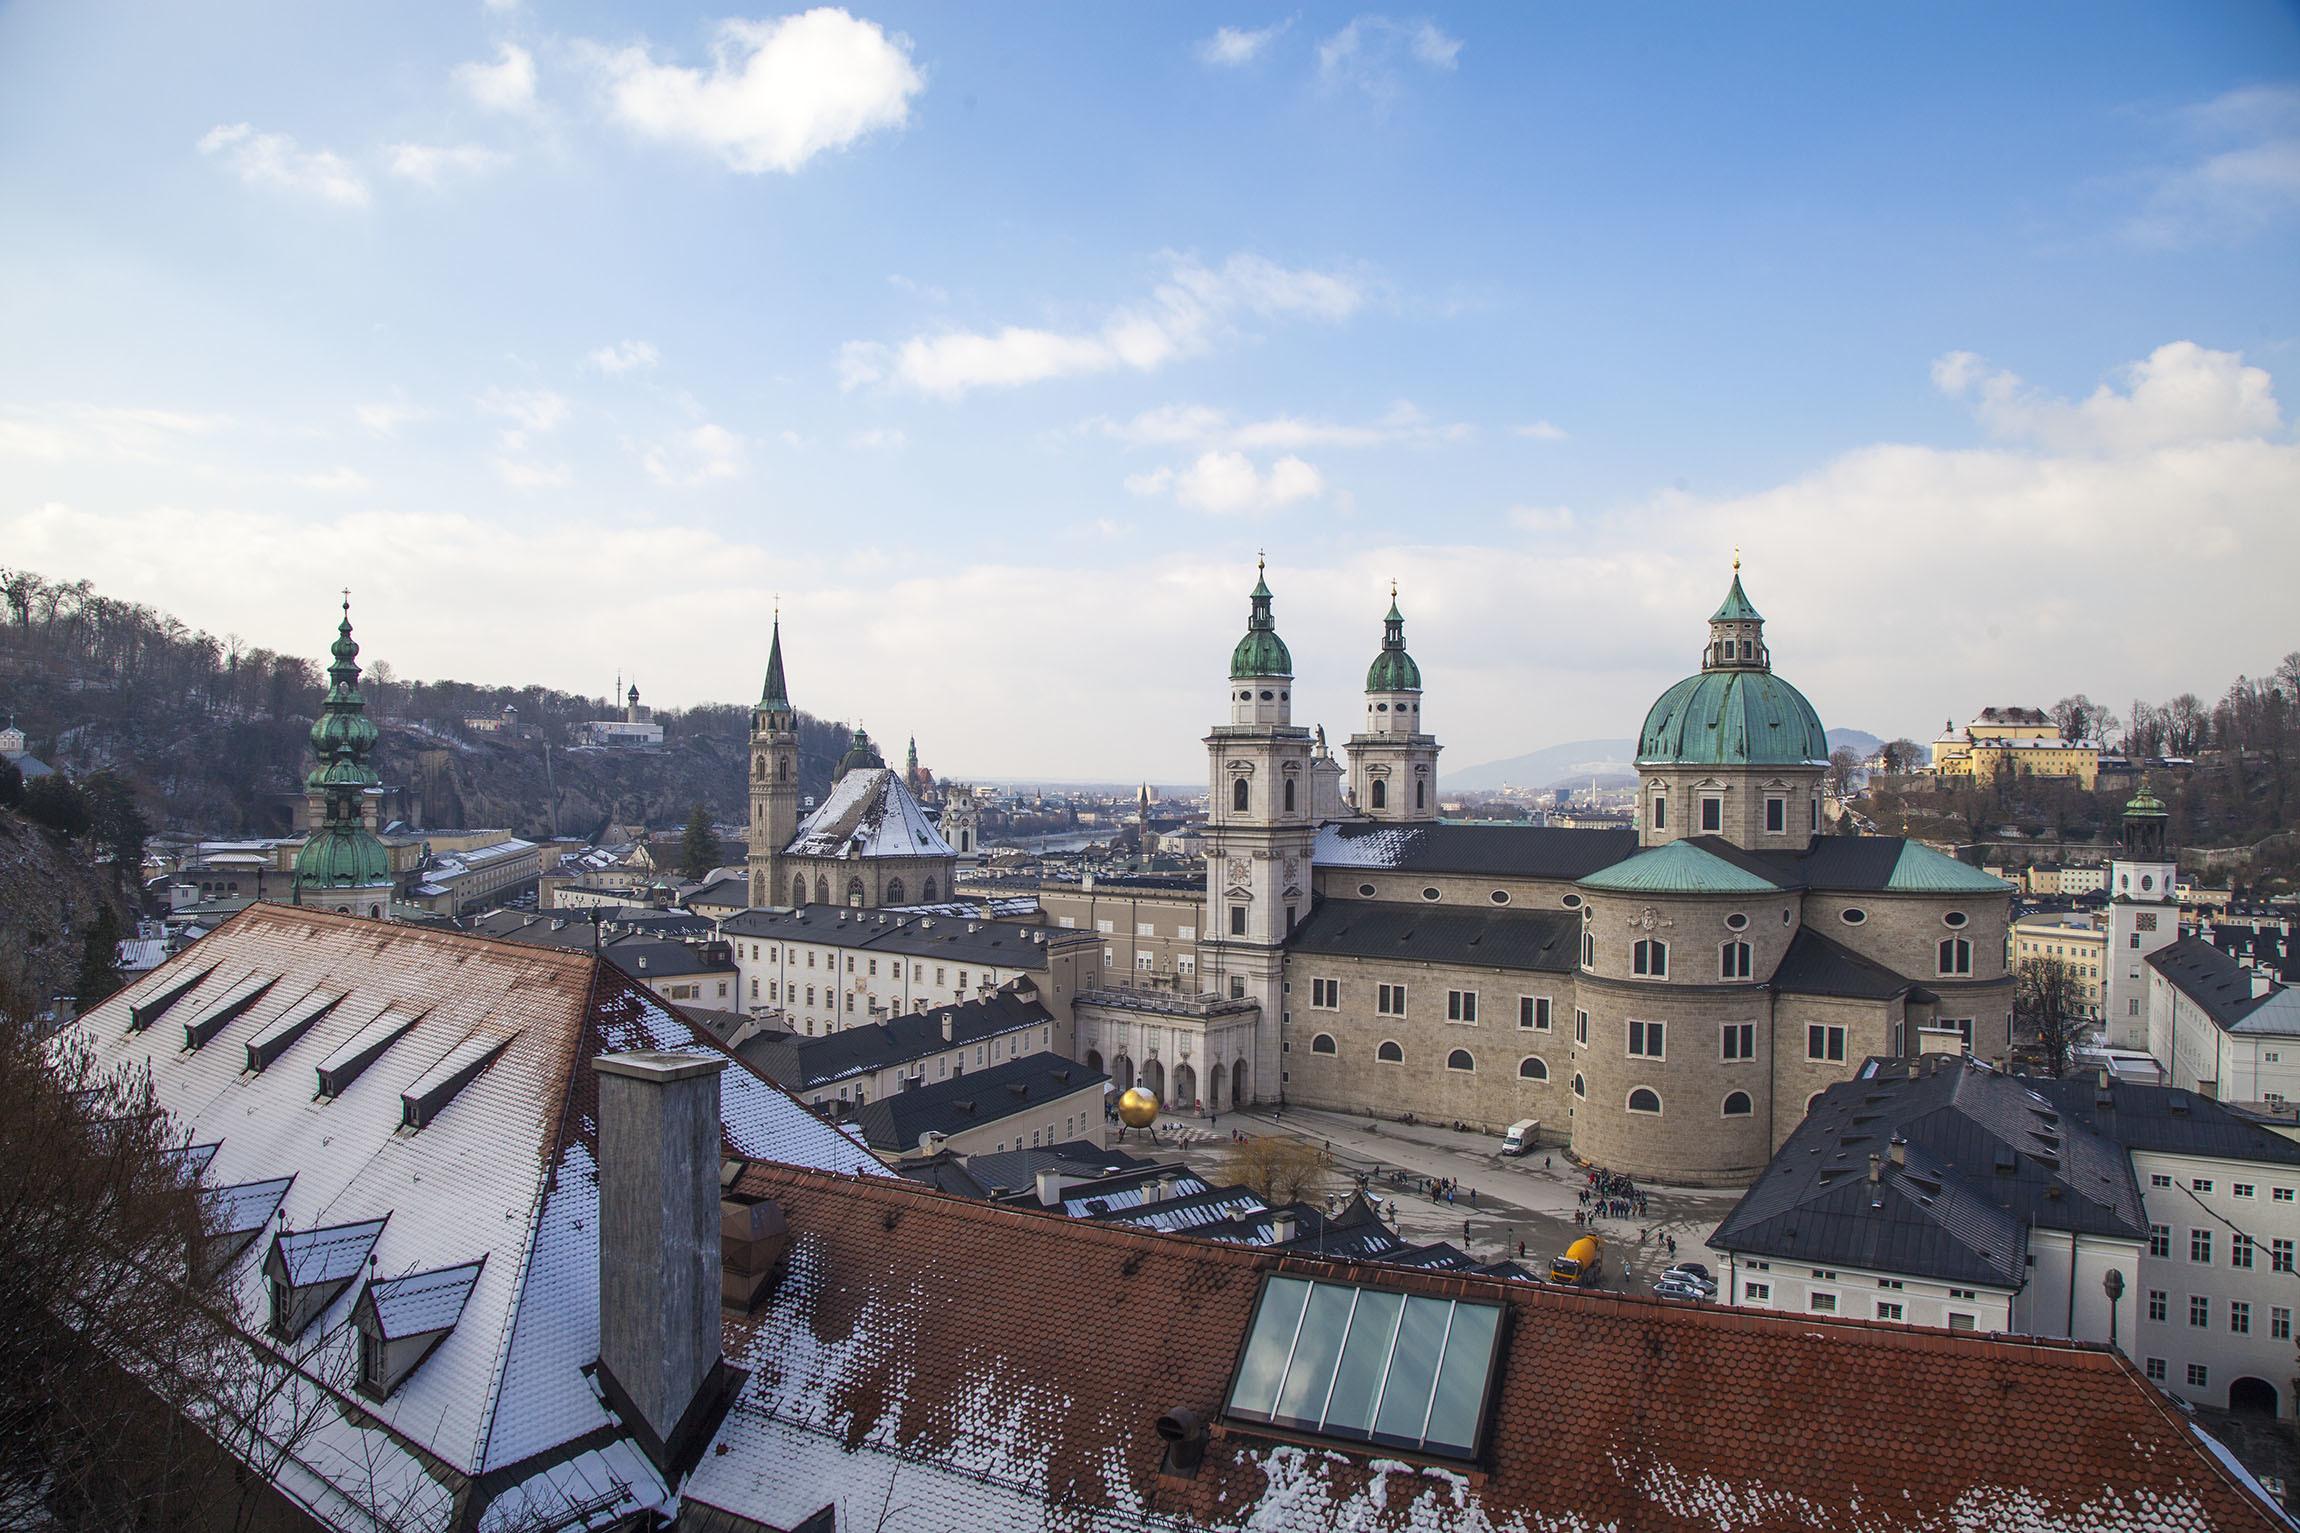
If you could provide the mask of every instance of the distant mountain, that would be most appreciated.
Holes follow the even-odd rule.
[[[1832,753],[1839,749],[1851,749],[1864,759],[1874,754],[1885,742],[1876,735],[1860,730],[1843,728],[1833,728],[1826,731],[1826,737]]]
[[[1594,739],[1564,743],[1523,755],[1465,768],[1443,776],[1441,787],[1447,791],[1491,790],[1509,786],[1540,790],[1563,785],[1586,786],[1594,775],[1601,786],[1621,786],[1635,780],[1634,756],[1635,742],[1629,739]]]

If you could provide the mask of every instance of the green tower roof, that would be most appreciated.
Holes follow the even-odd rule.
[[[1230,672],[1231,679],[1292,676],[1293,670],[1289,650],[1275,630],[1272,612],[1272,594],[1262,576],[1262,565],[1258,559],[1256,585],[1250,596],[1251,607],[1248,630],[1233,650]]]
[[[2124,807],[2124,814],[2129,817],[2169,817],[2168,807],[2154,794],[2149,784],[2144,780],[2135,794]]]
[[[769,660],[762,692],[761,706],[772,711],[790,711],[780,646],[779,611],[774,620]]]
[[[1383,648],[1369,668],[1366,685],[1367,692],[1418,691],[1422,685],[1419,668],[1405,648],[1403,636],[1403,617],[1397,603],[1396,589],[1393,581],[1391,606],[1385,618]]]
[[[854,731],[849,749],[840,760],[834,780],[857,768],[883,767],[885,763],[864,729],[859,726]]]
[[[1815,710],[1797,689],[1771,672],[1754,670],[1709,670],[1683,680],[1666,691],[1650,709],[1640,732],[1637,755],[1639,765],[1686,764],[1709,765],[1825,765],[1830,754],[1825,732]]]
[[[1739,577],[1739,562],[1737,556],[1731,585],[1723,602],[1712,618],[1711,622],[1728,621],[1762,621],[1761,616],[1748,600]]]
[[[306,779],[307,789],[324,796],[324,822],[310,833],[296,857],[294,887],[297,892],[388,886],[391,877],[387,850],[363,823],[362,804],[365,791],[380,781],[368,761],[378,737],[376,727],[364,716],[364,700],[357,688],[359,647],[351,633],[347,594],[329,669],[330,686],[310,734],[318,764]]]

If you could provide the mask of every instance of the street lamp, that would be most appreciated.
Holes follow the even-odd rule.
[[[2124,1291],[2124,1280],[2120,1270],[2112,1268],[2104,1276],[2102,1282],[2103,1290],[2111,1305],[2111,1323],[2110,1342],[2112,1350],[2117,1349],[2118,1315],[2118,1304]]]

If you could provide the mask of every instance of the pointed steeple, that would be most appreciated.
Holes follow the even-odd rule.
[[[1740,556],[1735,551],[1731,584],[1723,602],[1710,619],[1711,639],[1704,656],[1704,670],[1769,670],[1769,656],[1763,638],[1763,619],[1746,596],[1740,577]]]
[[[330,686],[309,736],[319,765],[306,777],[306,792],[323,803],[321,823],[313,828],[296,858],[294,887],[299,903],[307,891],[388,889],[390,878],[387,852],[365,825],[362,810],[366,791],[380,782],[369,761],[379,734],[366,716],[359,685],[359,648],[349,623],[347,590],[336,640],[331,647]]]
[[[908,740],[906,766],[909,773],[915,776],[919,767],[918,754],[915,735],[911,735]]]
[[[780,644],[778,607],[774,620],[769,660],[762,691],[761,708],[769,711],[780,712],[791,712],[784,675],[784,665]]]

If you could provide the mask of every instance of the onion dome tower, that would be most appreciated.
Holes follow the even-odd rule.
[[[388,853],[364,820],[366,791],[380,783],[369,763],[379,734],[364,713],[364,700],[357,688],[361,673],[349,618],[347,591],[329,670],[330,686],[309,736],[319,763],[306,778],[306,789],[319,815],[296,857],[293,885],[294,901],[377,918],[386,914],[392,889]]]
[[[1366,684],[1366,714],[1362,731],[1348,740],[1352,797],[1359,812],[1377,821],[1393,823],[1429,822],[1437,819],[1435,765],[1440,746],[1422,727],[1422,674],[1405,647],[1402,618],[1393,581],[1390,607],[1385,617],[1383,645],[1369,668]]]
[[[2114,1046],[2137,1049],[2150,1048],[2147,956],[2178,939],[2177,853],[2169,845],[2170,816],[2167,808],[2145,780],[2123,809],[2119,849],[2110,866],[2109,943],[2105,992],[2105,1030]]]
[[[1715,835],[1748,850],[1796,850],[1818,831],[1820,782],[1827,769],[1829,748],[1819,716],[1799,690],[1772,672],[1762,619],[1743,591],[1737,554],[1730,590],[1712,618],[1701,670],[1670,687],[1651,707],[1640,732],[1636,756],[1641,782],[1640,845],[1651,848],[1683,836]]]

